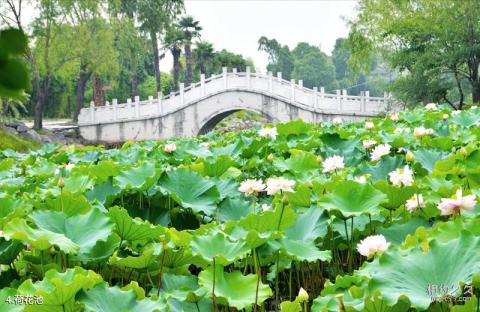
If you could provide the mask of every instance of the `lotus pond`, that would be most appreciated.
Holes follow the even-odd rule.
[[[0,311],[306,311],[479,311],[480,279],[480,218],[477,200],[480,193],[480,107],[459,112],[431,104],[426,107],[357,123],[343,121],[314,125],[296,121],[238,133],[211,134],[191,139],[174,139],[164,142],[125,143],[120,149],[47,145],[38,150],[25,153],[3,150],[0,155]]]

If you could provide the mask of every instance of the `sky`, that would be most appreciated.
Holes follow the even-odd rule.
[[[258,39],[262,36],[275,39],[282,44],[286,44],[292,49],[300,42],[306,42],[319,46],[325,53],[330,54],[338,37],[347,37],[349,29],[346,21],[356,16],[357,0],[185,0],[186,14],[191,15],[198,21],[203,28],[202,33],[202,40],[213,43],[215,50],[226,49],[230,51],[253,59],[255,66],[264,71],[268,62],[268,55],[264,52],[258,50]],[[36,13],[34,9],[27,5],[24,9],[24,20],[31,21]],[[161,63],[161,70],[172,67],[172,58],[169,52]]]
[[[356,0],[313,0],[307,1],[291,0],[185,0],[186,13],[198,20],[203,28],[201,39],[213,43],[215,50],[225,49],[253,59],[256,67],[265,70],[269,58],[266,53],[258,50],[258,39],[262,36],[275,39],[283,44],[287,44],[290,48],[294,48],[298,42],[307,42],[314,45],[320,46],[325,53],[330,54],[338,37],[344,37],[348,35],[348,26],[346,20],[355,17]],[[163,63],[163,68],[171,66],[172,58],[168,54]]]

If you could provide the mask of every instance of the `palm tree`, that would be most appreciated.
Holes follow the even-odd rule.
[[[207,74],[207,65],[209,65],[208,68],[212,67],[213,60],[215,56],[214,50],[212,44],[207,42],[199,42],[196,46],[194,53],[196,61],[196,66],[200,73],[204,74],[206,75],[211,73],[209,71]]]
[[[184,47],[186,63],[186,79],[185,83],[188,87],[192,82],[193,71],[192,66],[193,63],[191,49],[192,39],[200,37],[200,32],[203,28],[199,25],[199,21],[194,20],[193,16],[185,16],[179,21],[179,26],[183,32],[184,36]]]
[[[164,41],[165,48],[169,49],[173,57],[173,91],[178,91],[179,87],[180,61],[181,49],[185,39],[184,37],[184,33],[179,29],[177,25],[173,25],[167,30]]]

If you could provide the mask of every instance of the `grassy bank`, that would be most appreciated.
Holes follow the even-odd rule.
[[[21,137],[8,132],[0,128],[0,150],[11,149],[16,151],[23,152],[27,151],[30,149],[36,149],[40,147],[41,143],[28,140]]]

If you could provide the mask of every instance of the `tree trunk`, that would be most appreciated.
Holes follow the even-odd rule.
[[[477,82],[472,84],[472,102],[475,104],[479,104],[480,102],[480,82]]]
[[[77,83],[76,92],[76,108],[74,114],[73,119],[76,123],[78,120],[78,116],[83,106],[84,102],[84,97],[86,86],[86,84],[90,77],[91,73],[86,71],[87,70],[87,66],[83,63],[80,67],[80,71]]]
[[[150,34],[153,49],[154,65],[154,69],[156,81],[156,86],[157,92],[161,92],[161,82],[160,67],[160,63],[159,65],[160,58],[158,46],[156,33],[151,31]]]
[[[187,87],[192,83],[193,79],[193,63],[191,51],[191,44],[192,43],[188,42],[186,43],[185,44],[185,48],[186,68],[186,77],[185,86]]]
[[[93,84],[94,102],[95,107],[96,106],[101,106],[105,103],[104,102],[103,85],[101,80],[97,73],[96,75],[95,73]]]
[[[179,48],[176,47],[172,49],[173,63],[173,70],[174,68],[173,77],[173,91],[175,92],[179,90],[179,82],[180,66],[180,62],[179,62],[181,51]]]

